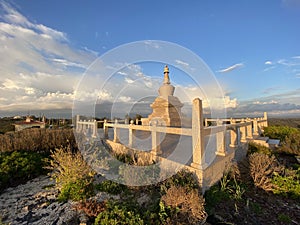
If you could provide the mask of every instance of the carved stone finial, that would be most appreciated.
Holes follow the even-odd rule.
[[[164,73],[169,73],[169,69],[167,65],[165,65],[164,69]]]
[[[166,84],[170,84],[169,73],[169,69],[167,65],[164,67],[164,82],[162,83]]]
[[[167,65],[164,68],[164,76],[163,85],[159,88],[159,92],[160,96],[164,97],[173,96],[175,88],[170,83],[169,73],[169,69]]]

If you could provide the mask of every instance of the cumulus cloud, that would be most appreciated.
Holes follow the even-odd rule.
[[[273,64],[272,61],[267,61],[266,60],[265,65],[272,65]]]
[[[217,71],[217,72],[221,73],[225,73],[230,72],[236,69],[243,67],[245,65],[242,63],[239,63],[235,64],[231,66]]]
[[[0,96],[6,96],[4,100],[0,101],[0,106],[1,110],[27,110],[31,108],[51,109],[68,107],[71,108],[75,87],[85,69],[96,58],[95,54],[83,49],[77,49],[73,48],[65,33],[61,32],[41,24],[32,22],[7,3],[3,1],[0,4],[0,46],[0,71],[1,75],[0,80]]]

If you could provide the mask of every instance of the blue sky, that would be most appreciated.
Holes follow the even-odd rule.
[[[176,43],[189,49],[201,57],[214,74],[224,93],[229,112],[244,113],[260,113],[266,110],[273,116],[284,115],[296,116],[300,114],[300,0],[270,0],[260,1],[256,0],[232,1],[211,0],[191,1],[143,1],[139,0],[117,1],[63,1],[16,0],[12,1],[0,1],[0,73],[0,117],[10,113],[32,110],[59,110],[71,108],[77,86],[84,72],[97,57],[120,45],[141,40],[160,40]],[[154,66],[141,64],[131,69],[131,73],[143,73],[146,80],[154,74],[159,77],[158,70],[164,65]],[[174,82],[180,86],[186,79],[174,67],[172,72],[177,73]],[[129,94],[120,97],[124,101],[136,101]],[[123,77],[127,84],[131,82],[130,77]],[[110,96],[110,93],[100,93],[101,96]],[[94,94],[99,96],[99,90],[94,90]],[[137,90],[136,94],[143,94]]]

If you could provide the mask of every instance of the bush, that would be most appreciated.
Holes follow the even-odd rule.
[[[284,174],[283,175],[277,174],[273,177],[272,182],[274,185],[275,186],[273,191],[275,194],[279,194],[290,197],[295,199],[300,198],[300,166],[297,170],[287,169],[286,169]]]
[[[291,133],[289,136],[285,137],[285,138],[279,149],[279,152],[281,152],[294,155],[299,155],[300,157],[300,132],[294,132],[296,133]]]
[[[300,155],[300,131],[299,129],[286,126],[269,126],[271,127],[266,127],[264,130],[264,135],[269,137],[271,138],[280,139],[281,143],[281,147],[279,149],[280,152],[296,155]]]
[[[268,155],[272,155],[273,154],[270,148],[267,147],[259,144],[257,144],[253,142],[249,142],[248,147],[248,154],[252,154],[256,152],[256,153],[260,153]]]
[[[82,201],[76,204],[74,207],[76,210],[86,212],[84,213],[90,217],[97,217],[99,213],[105,210],[106,205],[106,201],[101,202],[99,203],[95,200],[89,200],[85,201]]]
[[[74,182],[71,182],[66,184],[62,186],[61,191],[58,197],[58,201],[63,202],[64,202],[70,199],[74,201],[84,200],[92,196],[94,192],[93,185],[88,179],[79,179]]]
[[[182,224],[182,223],[187,224],[197,224],[201,221],[205,221],[207,216],[204,206],[204,197],[200,196],[197,189],[192,189],[191,191],[188,187],[178,186],[173,185],[166,191],[165,195],[162,196],[161,201],[164,205],[160,204],[161,208],[165,211],[165,206],[170,207],[169,212],[164,215],[168,215],[170,220]]]
[[[111,202],[111,201],[107,203],[106,210],[102,212],[96,217],[95,221],[95,225],[117,225],[115,224],[122,225],[126,225],[130,224],[134,225],[136,224],[143,225],[144,223],[143,219],[137,211],[127,207],[125,204],[121,204],[114,202]]]
[[[270,138],[274,139],[278,139],[282,142],[284,141],[287,136],[288,138],[291,134],[295,133],[299,133],[299,130],[297,128],[293,128],[288,126],[269,126],[264,128],[264,135]]]
[[[15,151],[11,152],[0,153],[0,191],[5,188],[9,186],[13,186],[25,182],[47,172],[43,168],[45,165],[44,158],[47,156],[34,152]]]
[[[121,193],[122,192],[127,190],[127,186],[126,186],[122,184],[117,183],[110,180],[106,180],[96,185],[95,188],[99,191],[106,192],[110,194],[116,195]]]
[[[252,178],[255,185],[256,186],[265,190],[273,190],[274,186],[272,183],[271,179],[276,172],[280,172],[282,169],[279,165],[274,155],[270,156],[263,154],[259,153],[255,153],[249,156],[249,164],[250,174]]]
[[[167,188],[169,188],[174,185],[177,186],[183,186],[189,189],[197,189],[199,188],[199,184],[195,178],[194,174],[186,170],[181,170],[174,175],[163,182],[164,186]]]
[[[46,167],[52,170],[51,177],[56,180],[56,185],[61,191],[59,198],[64,201],[68,199],[77,200],[81,200],[91,196],[92,192],[92,188],[94,177],[94,173],[87,163],[84,160],[80,152],[73,153],[69,147],[65,148],[56,149],[56,151],[52,152],[51,157],[52,158],[49,162],[50,166]]]

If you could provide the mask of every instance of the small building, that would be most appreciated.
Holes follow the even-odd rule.
[[[45,128],[45,122],[37,121],[35,121],[28,116],[27,116],[25,121],[23,121],[17,122],[13,124],[15,127],[15,131],[20,131],[25,129],[34,128]]]

